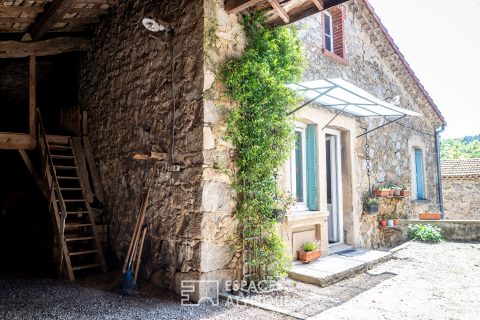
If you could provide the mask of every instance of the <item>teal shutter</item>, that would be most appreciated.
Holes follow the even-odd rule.
[[[415,156],[416,178],[417,199],[425,199],[424,184],[424,174],[423,161],[422,150],[420,149],[415,149]]]
[[[308,124],[306,131],[306,156],[307,196],[307,203],[309,210],[318,210],[318,200],[317,161],[317,140],[316,135],[317,127],[316,125]]]

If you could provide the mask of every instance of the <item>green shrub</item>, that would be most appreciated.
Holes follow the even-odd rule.
[[[237,203],[236,216],[240,222],[244,239],[243,248],[251,255],[246,261],[257,270],[265,270],[259,277],[278,278],[286,275],[290,266],[290,259],[286,256],[284,244],[277,232],[275,218],[272,213],[279,205],[278,196],[282,194],[275,177],[277,169],[283,165],[288,158],[294,145],[293,118],[289,113],[297,106],[298,98],[295,93],[287,88],[286,84],[298,81],[302,74],[304,63],[299,41],[294,28],[286,27],[270,28],[265,22],[261,14],[255,14],[243,18],[244,28],[248,38],[247,45],[242,56],[227,63],[223,79],[232,98],[239,102],[239,106],[230,111],[227,121],[227,137],[236,147],[235,159],[237,170],[234,186],[237,193]]]
[[[306,252],[310,252],[315,250],[318,249],[318,244],[316,242],[310,241],[309,241],[302,246],[302,250]]]
[[[409,239],[422,241],[425,242],[433,242],[435,243],[443,241],[443,238],[441,234],[441,229],[437,227],[426,224],[415,224],[408,226],[408,235]]]

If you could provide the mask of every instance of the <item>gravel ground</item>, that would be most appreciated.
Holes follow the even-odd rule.
[[[268,295],[259,295],[252,298],[259,301],[269,302],[274,306],[311,316],[317,319],[480,319],[480,243],[452,243],[432,244],[412,243],[406,248],[396,253],[393,259],[364,273],[325,288],[289,280],[282,282],[284,290]],[[263,319],[292,319],[273,312],[243,306],[226,306],[223,301],[220,306],[181,307],[177,296],[154,287],[146,283],[141,284],[140,294],[132,297],[125,297],[108,291],[113,279],[111,275],[89,279],[74,285],[56,280],[0,276],[0,319],[79,319]]]
[[[196,307],[182,307],[178,296],[155,288],[147,283],[142,284],[140,293],[136,296],[126,297],[106,290],[112,280],[104,277],[91,278],[87,281],[75,285],[58,280],[48,279],[43,279],[0,277],[0,319],[19,320],[41,319],[46,320],[53,319],[64,320],[69,319],[80,320],[113,319],[117,320],[150,319],[193,319],[276,319],[289,320],[293,318],[263,310],[244,306],[225,306],[225,302],[221,302],[221,306],[204,305]]]

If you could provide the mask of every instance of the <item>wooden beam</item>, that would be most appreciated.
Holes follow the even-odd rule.
[[[46,40],[30,42],[6,41],[0,41],[0,58],[15,58],[33,56],[45,56],[58,54],[66,52],[88,50],[91,46],[91,41],[85,38],[63,37],[59,37]]]
[[[98,170],[96,166],[91,145],[88,136],[83,136],[82,138],[85,155],[89,169],[92,180],[95,193],[98,199],[101,203],[105,203],[104,197],[104,193],[99,174]]]
[[[29,61],[29,131],[30,135],[35,135],[36,133],[36,76],[36,56],[30,56]]]
[[[322,1],[322,2],[321,4],[319,0],[309,0],[314,3],[317,8],[320,12],[324,10],[323,0]]]
[[[0,149],[8,149],[12,150],[19,149],[23,149],[28,150],[35,149],[36,142],[33,135],[17,133],[0,133]]]
[[[0,23],[2,24],[21,23],[31,23],[35,21],[35,17],[0,17]]]
[[[82,146],[80,137],[72,137],[72,140],[76,158],[76,162],[78,166],[78,172],[83,182],[84,195],[88,202],[92,203],[94,199],[92,189],[91,191],[90,183],[85,155],[84,150]]]
[[[289,10],[290,19],[289,23],[292,23],[319,12],[317,7],[312,2],[308,1],[303,5],[297,8]],[[348,1],[350,0],[324,0],[324,10],[328,9],[332,7]],[[284,21],[280,17],[276,18],[276,17],[269,21],[269,25],[274,26],[285,25]]]
[[[225,10],[230,14],[235,14],[240,12],[250,7],[263,1],[265,0],[226,0],[225,3]]]
[[[46,12],[42,14],[38,22],[34,24],[32,28],[30,33],[34,40],[39,40],[47,33],[48,29],[52,26],[66,14],[74,2],[75,4],[75,0],[56,0],[49,6]]]
[[[10,6],[2,5],[4,6],[0,6],[0,14],[7,16],[12,16],[17,15],[23,13],[28,14],[39,13],[43,12],[43,7],[33,6],[28,6],[8,5]]]
[[[275,10],[282,20],[286,23],[288,23],[290,19],[288,14],[278,1],[279,0],[268,0],[268,1],[270,4]]]

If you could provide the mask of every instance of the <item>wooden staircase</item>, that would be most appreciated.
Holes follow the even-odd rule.
[[[42,171],[45,183],[50,194],[49,199],[49,206],[56,228],[56,237],[59,255],[59,273],[66,275],[70,281],[75,281],[75,273],[88,269],[96,269],[106,272],[106,266],[91,205],[94,195],[91,190],[80,137],[65,137],[64,143],[52,143],[47,140],[40,117],[39,117],[37,140],[41,155],[43,169]]]

